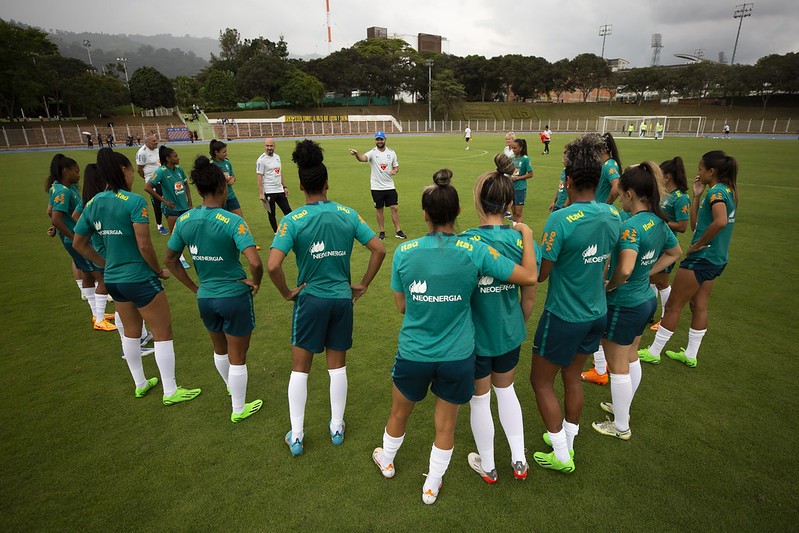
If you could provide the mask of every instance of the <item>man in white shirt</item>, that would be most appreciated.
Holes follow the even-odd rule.
[[[371,193],[373,198],[379,230],[379,239],[385,239],[384,218],[383,210],[386,205],[391,211],[392,221],[396,231],[395,237],[401,239],[408,238],[400,228],[398,209],[398,195],[394,185],[393,176],[400,170],[395,152],[385,146],[386,134],[382,131],[377,131],[375,135],[375,147],[362,155],[356,150],[352,149],[348,150],[358,161],[371,163],[371,171],[370,177],[371,185]]]
[[[161,165],[158,147],[159,143],[157,135],[152,132],[146,136],[144,145],[142,145],[136,154],[135,158],[137,166],[137,173],[141,176],[145,183],[151,178],[153,174]],[[161,202],[156,200],[155,196],[151,196],[152,205],[159,233],[166,236],[170,233],[162,224],[162,215]],[[161,185],[155,185],[154,187],[159,196],[162,196]]]
[[[550,129],[549,125],[546,125],[544,130],[541,136],[542,143],[544,144],[544,149],[541,155],[549,155],[550,151],[549,150],[549,146],[551,139],[552,132]]]
[[[469,143],[472,135],[472,131],[470,127],[467,125],[464,132],[464,137],[466,144],[466,150],[469,150]]]
[[[276,204],[280,208],[284,215],[288,215],[292,210],[287,199],[288,191],[282,173],[280,156],[275,153],[275,141],[268,137],[264,142],[264,153],[260,155],[256,163],[256,168],[259,196],[267,213],[273,232],[277,232],[277,221],[275,213]]]

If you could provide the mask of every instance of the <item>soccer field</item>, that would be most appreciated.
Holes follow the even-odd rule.
[[[250,347],[248,400],[263,398],[263,410],[237,426],[229,422],[230,400],[215,369],[211,344],[197,312],[195,296],[173,278],[164,282],[172,310],[178,384],[204,389],[198,400],[168,408],[160,402],[160,391],[137,400],[116,332],[93,332],[88,311],[71,277],[68,257],[58,241],[47,237],[45,180],[53,152],[0,153],[0,183],[5,191],[0,230],[5,257],[0,292],[6,347],[0,366],[4,382],[0,390],[0,508],[7,531],[30,530],[481,530],[793,530],[799,518],[795,440],[799,435],[799,407],[792,373],[799,292],[797,238],[788,214],[799,202],[799,152],[795,141],[694,139],[634,140],[617,139],[623,165],[682,155],[690,178],[702,153],[719,147],[739,159],[739,204],[728,266],[711,295],[708,328],[695,370],[665,358],[659,367],[647,365],[632,410],[633,438],[628,442],[602,437],[589,424],[605,417],[598,404],[611,398],[609,387],[585,385],[586,400],[576,450],[576,471],[570,477],[532,465],[526,481],[512,479],[508,447],[494,407],[499,484],[489,487],[469,468],[465,456],[475,449],[469,425],[469,405],[461,409],[453,458],[436,505],[422,505],[420,494],[434,432],[431,395],[417,406],[396,462],[397,476],[386,481],[372,462],[371,451],[380,444],[390,405],[390,374],[401,320],[389,288],[392,255],[399,244],[387,219],[386,259],[379,274],[355,309],[354,345],[348,356],[349,391],[346,441],[340,448],[330,445],[328,379],[323,356],[310,373],[303,456],[293,459],[282,442],[289,425],[286,391],[290,369],[291,304],[282,299],[266,277],[255,302],[257,326]],[[492,157],[505,146],[503,135],[475,135],[467,152],[460,136],[389,136],[387,146],[396,150],[401,170],[396,178],[402,228],[411,239],[426,233],[419,193],[439,167],[452,168],[461,200],[460,231],[476,225],[471,186],[479,174],[492,168]],[[347,154],[348,147],[364,151],[374,145],[371,138],[321,139],[330,175],[329,198],[354,208],[376,229],[369,188],[369,167]],[[273,234],[256,192],[255,167],[261,143],[230,143],[229,156],[238,179],[235,189],[264,260]],[[559,154],[570,136],[554,134],[550,156],[541,156],[536,132],[527,137],[536,176],[530,182],[524,220],[540,235],[561,169]],[[546,282],[540,286],[517,373],[516,389],[522,402],[528,462],[534,451],[546,449],[541,440],[543,428],[528,380],[533,335],[546,295]],[[277,140],[293,208],[302,203],[290,141]],[[188,173],[195,155],[207,150],[207,145],[174,145]],[[351,261],[354,280],[363,274],[369,253],[358,245]],[[668,349],[686,346],[688,308]],[[72,150],[66,153],[84,166],[95,159],[96,151]],[[152,239],[162,260],[167,241],[152,226]],[[285,261],[288,279],[297,279],[294,258]],[[147,376],[157,375],[153,357],[144,358]],[[654,334],[647,329],[642,345],[647,346]],[[684,250],[691,239],[688,233],[680,238]],[[136,149],[120,149],[132,159]],[[137,178],[133,191],[144,193]]]

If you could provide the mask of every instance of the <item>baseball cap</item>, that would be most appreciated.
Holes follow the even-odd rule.
[[[386,138],[385,132],[383,131],[377,131],[374,136],[375,139],[381,138],[385,140]]]

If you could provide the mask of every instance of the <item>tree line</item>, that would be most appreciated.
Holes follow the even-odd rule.
[[[106,64],[103,74],[91,70],[84,61],[62,56],[45,33],[35,28],[17,26],[0,20],[0,45],[6,52],[0,55],[0,74],[6,82],[0,87],[0,99],[7,115],[14,118],[22,108],[34,114],[44,109],[57,114],[96,116],[130,102],[142,108],[200,105],[211,110],[233,109],[237,102],[262,101],[268,108],[280,101],[299,108],[319,105],[326,93],[340,95],[347,106],[352,93],[393,99],[403,92],[419,102],[429,102],[439,118],[446,118],[450,110],[462,100],[476,101],[545,99],[559,102],[563,93],[579,91],[585,102],[595,90],[605,90],[614,98],[620,91],[640,103],[649,98],[689,97],[701,100],[712,97],[761,96],[765,108],[771,96],[778,93],[799,93],[799,54],[770,55],[759,59],[755,65],[728,65],[706,62],[676,67],[646,67],[612,72],[607,62],[594,54],[586,53],[552,62],[540,57],[511,54],[489,58],[475,54],[462,57],[449,54],[420,53],[402,39],[365,39],[322,58],[306,61],[289,57],[288,44],[282,36],[276,42],[265,38],[243,39],[237,29],[227,28],[219,34],[220,55],[211,54],[210,63],[195,76],[178,76],[171,79],[152,67],[140,67],[131,74],[128,88],[124,82],[122,64]]]

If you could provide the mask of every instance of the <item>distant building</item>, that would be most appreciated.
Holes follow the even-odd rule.
[[[417,52],[431,52],[440,54],[442,50],[442,37],[439,35],[434,35],[422,33],[418,33],[418,41]]]
[[[613,72],[619,71],[627,69],[630,63],[628,60],[621,58],[616,58],[612,59],[607,59],[606,61],[608,65]]]
[[[379,27],[368,27],[367,30],[367,39],[387,39],[388,35],[387,28]]]

